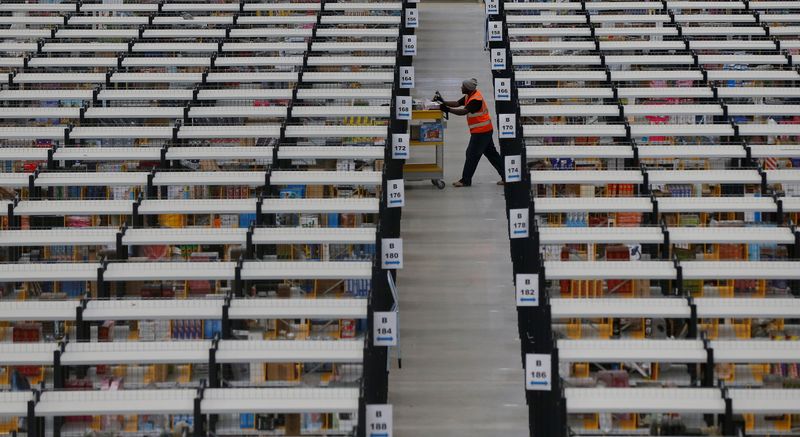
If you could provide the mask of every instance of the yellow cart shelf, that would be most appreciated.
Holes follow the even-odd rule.
[[[433,185],[440,189],[445,189],[444,174],[443,149],[444,145],[444,129],[446,122],[441,111],[437,110],[414,110],[412,113],[412,123],[423,121],[437,121],[441,123],[443,128],[442,137],[442,141],[430,142],[424,142],[412,139],[409,144],[411,148],[418,147],[435,147],[435,162],[429,163],[419,163],[405,164],[404,169],[404,177],[406,181],[417,181],[430,180]]]

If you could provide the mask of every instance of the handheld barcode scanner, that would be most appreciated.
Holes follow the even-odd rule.
[[[444,102],[443,98],[438,90],[436,90],[434,96],[432,100],[435,102],[442,103]],[[443,116],[445,120],[449,119],[449,113],[445,112],[443,112]]]

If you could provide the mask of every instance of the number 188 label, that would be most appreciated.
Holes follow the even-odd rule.
[[[392,405],[388,404],[377,404],[373,405],[366,405],[366,419],[367,437],[392,437],[393,419],[393,414]]]

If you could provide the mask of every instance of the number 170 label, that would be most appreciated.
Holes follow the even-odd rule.
[[[498,114],[498,122],[500,129],[498,136],[500,138],[516,138],[516,119],[515,114]]]

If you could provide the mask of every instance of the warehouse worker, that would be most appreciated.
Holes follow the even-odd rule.
[[[452,184],[456,187],[463,187],[472,185],[472,178],[482,155],[486,157],[502,179],[496,184],[503,185],[503,171],[502,159],[493,142],[493,126],[487,104],[481,93],[477,88],[477,79],[473,78],[462,81],[461,92],[466,95],[457,101],[442,101],[440,106],[443,112],[459,115],[466,115],[471,137],[466,152],[466,158],[461,179]]]

